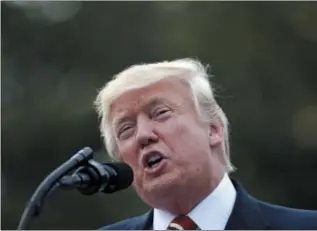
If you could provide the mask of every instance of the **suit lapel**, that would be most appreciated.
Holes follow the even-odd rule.
[[[260,206],[258,202],[246,192],[238,182],[233,179],[231,179],[237,191],[237,195],[234,207],[231,215],[225,228],[227,230],[234,230],[238,229],[240,230],[253,229],[262,230],[268,228],[268,224],[265,218],[260,209]]]
[[[138,217],[129,228],[129,229],[134,230],[148,230],[152,229],[153,217],[153,210],[151,210],[149,211],[143,215]]]

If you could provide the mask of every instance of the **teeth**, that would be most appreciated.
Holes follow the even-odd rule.
[[[147,163],[148,165],[148,167],[152,167],[156,164],[159,163],[162,158],[162,157],[159,153],[155,153],[155,154],[150,156],[150,158],[149,158]]]
[[[148,162],[150,163],[156,161],[161,158],[159,155],[155,155],[150,157]]]

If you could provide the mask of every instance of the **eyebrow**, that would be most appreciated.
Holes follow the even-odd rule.
[[[167,104],[168,102],[167,100],[161,97],[153,97],[153,98],[149,100],[146,104],[141,107],[142,110],[147,110],[151,108],[156,105],[161,104]]]
[[[154,97],[151,99],[143,105],[142,106],[140,109],[143,110],[148,110],[154,106],[160,104],[167,103],[167,100],[161,97]],[[129,110],[122,110],[122,111],[119,116],[119,118],[114,120],[114,128],[117,128],[119,124],[120,124],[128,120],[129,120],[130,116],[127,115],[127,111]]]

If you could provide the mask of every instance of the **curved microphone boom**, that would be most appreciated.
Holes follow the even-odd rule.
[[[131,184],[133,180],[133,172],[129,165],[120,162],[103,164],[97,162],[91,159],[86,165],[81,167],[70,176],[64,176],[59,182],[61,188],[77,188],[82,194],[89,195],[100,192],[107,193],[111,193],[128,188]]]
[[[93,149],[86,147],[78,152],[47,176],[40,184],[31,198],[24,211],[18,226],[18,230],[24,230],[29,228],[31,219],[35,217],[39,216],[44,200],[51,193],[57,188],[77,188],[82,193],[86,195],[90,195],[98,192],[111,193],[127,188],[130,186],[133,180],[133,173],[131,168],[125,163],[114,163],[102,164],[93,160]]]
[[[78,152],[56,169],[47,176],[41,183],[33,194],[24,211],[21,218],[17,230],[25,230],[29,228],[30,222],[33,217],[39,216],[44,200],[50,193],[58,187],[57,183],[62,177],[80,166],[84,163],[93,158],[93,151],[90,147],[85,147]]]

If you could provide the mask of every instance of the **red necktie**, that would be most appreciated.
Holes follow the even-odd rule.
[[[190,218],[188,216],[182,215],[183,216],[178,216],[172,220],[172,221],[169,225],[167,229],[168,230],[200,230],[196,223]]]

